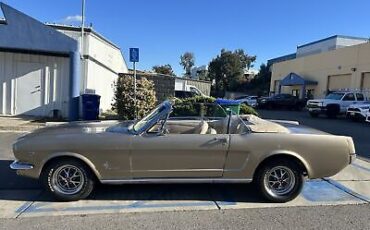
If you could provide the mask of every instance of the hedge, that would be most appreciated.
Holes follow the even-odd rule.
[[[194,97],[182,99],[174,98],[174,104],[173,109],[172,116],[176,117],[177,116],[200,116],[199,112],[203,113],[203,115],[208,116],[213,116],[214,114],[218,114],[223,113],[220,108],[214,105],[216,99],[212,97],[196,96]],[[258,116],[258,113],[251,107],[241,103],[240,110],[240,114],[242,115],[246,114],[250,114]]]

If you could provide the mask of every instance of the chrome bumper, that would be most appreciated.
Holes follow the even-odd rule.
[[[17,161],[16,159],[14,162],[10,164],[10,168],[14,170],[26,170],[33,169],[34,166],[31,164]]]
[[[309,112],[318,113],[322,113],[326,112],[326,108],[324,107],[313,107],[307,106],[307,108]]]

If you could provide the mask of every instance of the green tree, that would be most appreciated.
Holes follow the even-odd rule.
[[[203,70],[198,70],[197,73],[196,73],[199,80],[209,80],[208,74],[208,70],[204,69],[205,70],[201,69]]]
[[[169,64],[165,64],[167,65],[157,65],[152,67],[152,70],[157,73],[161,74],[170,75],[174,76],[174,72],[171,65]]]
[[[261,64],[260,67],[259,72],[254,79],[253,79],[243,87],[249,92],[260,96],[264,95],[268,95],[269,89],[270,89],[271,75],[270,66],[265,64]]]
[[[230,51],[222,49],[220,54],[209,63],[208,71],[209,79],[215,81],[215,85],[213,89],[213,95],[220,97],[224,96],[225,92],[229,90],[234,90],[238,88],[242,84],[244,80],[244,70],[252,67],[253,63],[256,59],[256,56],[250,56],[246,54],[244,50],[238,49],[234,51]]]
[[[113,101],[112,107],[113,111],[116,111],[120,118],[124,120],[131,120],[135,118],[134,93],[134,78],[130,75],[121,75],[115,84],[114,103]],[[138,118],[141,118],[149,112],[155,107],[157,101],[153,82],[146,79],[146,78],[142,78],[137,80],[137,91],[136,95],[137,105],[136,109],[137,109]]]
[[[189,52],[185,52],[184,54],[180,56],[180,65],[182,65],[186,75],[189,76],[191,75],[191,68],[194,66],[195,62],[195,58],[193,53]]]

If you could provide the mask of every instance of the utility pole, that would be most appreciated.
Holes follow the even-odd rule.
[[[81,74],[83,78],[83,88],[85,88],[86,82],[85,69],[84,52],[84,38],[85,20],[85,0],[82,0],[82,4],[81,21],[81,39],[80,44],[81,54],[80,52],[81,58]]]

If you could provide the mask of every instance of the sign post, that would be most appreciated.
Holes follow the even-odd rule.
[[[130,48],[130,62],[133,62],[134,80],[134,110],[135,121],[137,118],[137,100],[136,96],[137,92],[137,85],[136,68],[136,62],[139,62],[139,48]]]

